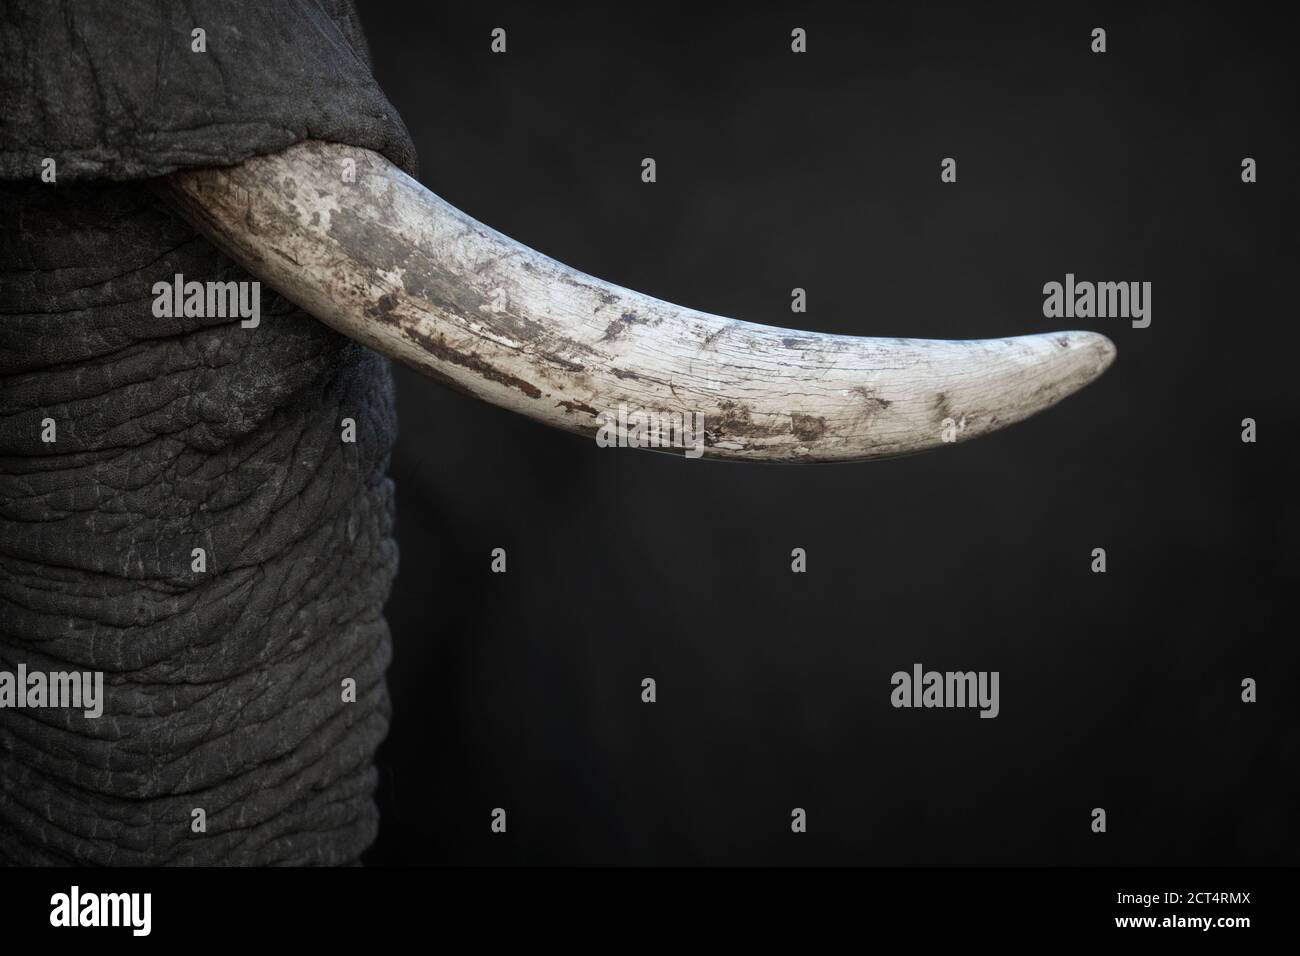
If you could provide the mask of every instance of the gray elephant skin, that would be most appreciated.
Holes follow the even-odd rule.
[[[99,671],[104,673],[103,716],[56,708],[0,709],[0,861],[21,864],[344,864],[356,862],[376,835],[374,752],[386,733],[389,707],[384,681],[391,645],[382,609],[397,567],[391,482],[384,476],[396,426],[387,361],[334,333],[263,286],[260,325],[244,329],[237,318],[155,317],[151,290],[158,281],[251,279],[158,200],[149,181],[180,168],[233,164],[313,137],[373,149],[414,173],[413,151],[405,129],[371,76],[367,48],[350,2],[61,2],[16,0],[0,7],[0,578],[0,670]],[[356,703],[345,703],[339,688],[348,677],[356,683]],[[355,420],[355,443],[340,440],[344,418]],[[54,159],[56,182],[41,181],[44,160]],[[191,49],[196,27],[206,34],[206,52]],[[55,422],[57,441],[41,440],[45,421]],[[192,570],[195,548],[206,554],[206,568]]]

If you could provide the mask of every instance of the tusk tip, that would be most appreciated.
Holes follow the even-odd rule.
[[[1080,361],[1089,369],[1081,384],[1087,384],[1099,377],[1111,366],[1117,356],[1117,349],[1112,340],[1103,334],[1090,331],[1072,331],[1065,334],[1068,340],[1068,348],[1076,352]]]

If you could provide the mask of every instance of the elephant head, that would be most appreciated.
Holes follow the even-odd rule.
[[[0,124],[0,375],[0,671],[103,673],[102,715],[59,706],[0,709],[0,857],[19,863],[351,863],[376,834],[374,751],[386,733],[389,634],[381,611],[397,566],[392,487],[384,474],[396,428],[387,356],[492,403],[600,440],[622,410],[666,412],[705,457],[794,462],[841,461],[904,454],[993,431],[1042,410],[1099,376],[1115,353],[1105,337],[1084,331],[970,342],[852,338],[750,324],[693,311],[586,276],[494,232],[420,186],[408,134],[374,81],[354,10],[345,0],[305,0],[273,6],[206,0],[200,4],[16,2],[4,7],[0,87],[7,105]],[[258,312],[211,307],[211,288],[250,290]]]

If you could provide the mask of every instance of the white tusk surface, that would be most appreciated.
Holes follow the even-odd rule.
[[[958,341],[851,337],[757,325],[683,308],[585,275],[516,242],[457,210],[374,152],[315,140],[235,166],[174,173],[162,188],[181,213],[243,266],[311,314],[355,340],[479,398],[551,425],[594,437],[602,422],[639,411],[704,417],[704,457],[785,462],[843,461],[905,454],[987,433],[1038,413],[1097,378],[1116,356],[1108,337],[1077,331],[987,340]],[[356,164],[352,182],[345,177],[346,160]]]

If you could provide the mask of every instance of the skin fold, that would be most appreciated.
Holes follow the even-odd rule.
[[[0,669],[103,671],[106,702],[98,720],[71,709],[0,709],[0,861],[25,864],[344,864],[356,862],[377,833],[373,755],[388,729],[389,703],[383,679],[392,650],[382,609],[397,567],[392,484],[385,475],[397,427],[388,362],[327,328],[262,286],[260,325],[245,330],[236,318],[154,316],[152,287],[161,280],[253,280],[164,206],[149,181],[177,168],[237,162],[315,134],[381,151],[413,169],[406,132],[375,86],[350,4],[301,2],[270,10],[254,3],[20,3],[5,6],[0,90],[11,105],[0,126],[0,492]],[[189,53],[190,25],[207,28],[209,54]],[[57,184],[39,180],[44,155],[59,162]],[[46,418],[58,425],[55,443],[40,440]],[[341,439],[344,418],[355,420],[355,443]],[[356,681],[356,702],[344,702],[343,680]],[[193,549],[205,550],[206,570],[192,570]],[[194,810],[204,810],[207,830],[196,833]]]

